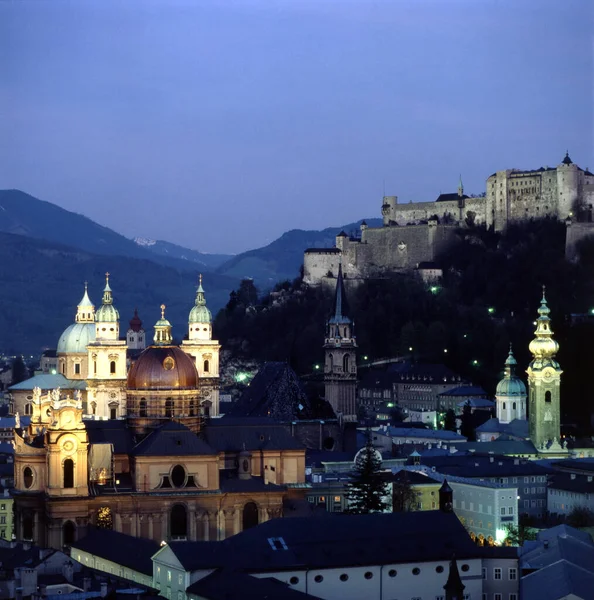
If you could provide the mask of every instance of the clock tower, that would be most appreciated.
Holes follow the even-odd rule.
[[[559,364],[554,358],[559,349],[559,344],[554,340],[549,317],[550,311],[547,304],[543,287],[543,295],[539,309],[536,324],[535,338],[530,342],[529,348],[533,358],[527,370],[529,389],[529,427],[530,439],[538,451],[552,450],[562,450],[559,445],[560,435],[560,382],[562,371]]]

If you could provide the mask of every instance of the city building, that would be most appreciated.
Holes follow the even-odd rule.
[[[216,575],[224,590],[233,583],[235,572],[263,580],[273,579],[291,590],[316,598],[349,600],[391,598],[481,598],[486,589],[495,594],[518,594],[519,579],[508,579],[509,571],[517,561],[513,549],[484,549],[472,542],[463,526],[443,501],[441,510],[404,513],[360,515],[336,515],[272,520],[220,542],[173,542],[163,545],[152,557],[153,586],[163,597],[188,599],[211,598],[214,583],[208,579]],[[112,560],[106,543],[90,543],[82,554],[73,546],[73,558],[80,561],[89,558]],[[506,568],[500,579],[496,569]],[[484,572],[493,576],[484,579]]]

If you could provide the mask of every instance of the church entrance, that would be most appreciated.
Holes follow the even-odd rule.
[[[63,526],[63,545],[70,545],[76,541],[76,527],[72,521],[66,521]]]
[[[187,539],[187,508],[183,505],[179,504],[172,507],[170,517],[170,533],[171,539]]]
[[[258,525],[259,521],[258,508],[255,502],[249,502],[244,505],[243,511],[243,517],[242,522],[243,530],[245,530]]]

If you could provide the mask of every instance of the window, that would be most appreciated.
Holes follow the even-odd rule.
[[[183,584],[183,576],[182,574],[178,574],[178,584],[181,585]]]
[[[170,570],[168,570],[167,573],[167,582],[169,582],[169,584],[172,580],[172,574]]]
[[[512,580],[516,580],[517,578],[517,568],[509,568],[509,579]]]
[[[551,393],[550,391],[546,391],[545,394],[545,402],[550,403],[551,401]]]
[[[501,580],[502,578],[502,568],[494,568],[494,579],[497,580]]]
[[[171,418],[173,417],[174,407],[174,406],[173,402],[171,398],[167,398],[165,405],[165,409],[166,417]]]
[[[509,506],[511,507],[508,507],[508,515],[512,515],[514,514],[513,507]]]
[[[314,577],[314,581],[317,583],[321,583],[323,580],[323,576],[321,575],[317,575]]]
[[[483,567],[482,570],[482,579],[487,579],[487,568]]]
[[[413,575],[419,575],[420,573],[420,569],[418,568],[413,568],[412,571]]]
[[[289,581],[291,585],[295,585],[299,583],[299,578],[295,576],[292,576]]]
[[[63,486],[65,489],[74,488],[74,464],[72,459],[65,459],[63,466]]]
[[[517,593],[510,593],[509,596],[509,600],[518,600],[518,598]]]
[[[388,573],[389,577],[393,578],[396,577],[397,573],[398,572],[394,569],[391,569]]]
[[[529,483],[529,477],[524,477],[524,483]]]
[[[502,600],[502,594],[500,593],[495,593],[494,596],[494,600]]]
[[[175,465],[171,472],[171,481],[173,485],[177,488],[183,487],[186,480],[186,473],[185,468],[181,465]]]
[[[369,580],[370,579],[373,577],[373,573],[369,571],[364,574],[365,579]]]
[[[348,581],[349,577],[348,574],[344,573],[340,575],[340,581],[344,582]]]
[[[188,524],[187,511],[185,505],[177,504],[172,507],[170,515],[170,534],[172,538],[183,539],[187,538],[187,528]],[[168,572],[168,581],[170,581],[170,572]]]
[[[204,360],[203,369],[204,372],[207,373],[208,373],[210,369],[209,360]]]
[[[143,398],[140,400],[139,407],[139,416],[142,417],[146,417],[147,415],[147,405],[146,400],[147,399]]]
[[[74,366],[74,373],[78,375],[81,371],[80,370],[80,363],[75,363]]]
[[[500,511],[502,516],[506,515],[505,514],[505,507],[501,507]]]
[[[344,373],[348,373],[349,369],[349,355],[347,354],[345,354],[343,358],[343,371]]]
[[[111,361],[110,364],[110,374],[115,374],[116,372],[116,363],[115,361]]]

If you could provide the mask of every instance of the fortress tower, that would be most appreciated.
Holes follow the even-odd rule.
[[[357,371],[356,350],[357,346],[355,337],[353,333],[353,323],[348,314],[348,308],[341,265],[339,265],[332,316],[327,323],[327,331],[324,345],[325,355],[324,379],[325,385],[325,398],[331,405],[337,415],[341,414],[347,420],[356,420],[356,387]]]
[[[530,438],[537,450],[562,450],[559,445],[560,433],[560,380],[562,372],[558,363],[554,358],[559,348],[559,344],[554,340],[549,317],[550,311],[548,307],[543,288],[543,295],[538,313],[535,337],[530,343],[529,348],[533,358],[527,370],[529,389],[529,426]]]

